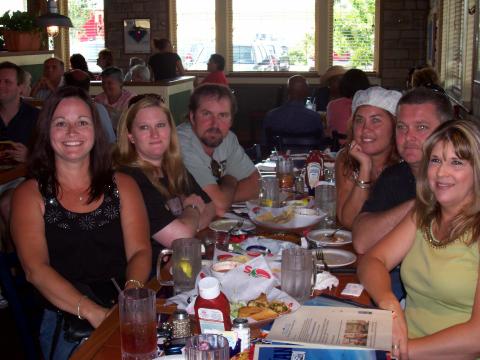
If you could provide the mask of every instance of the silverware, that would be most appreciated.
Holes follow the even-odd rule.
[[[333,238],[337,232],[341,230],[342,229],[344,228],[342,227],[338,227],[340,228],[335,229],[332,233],[323,235],[328,238]]]
[[[322,248],[319,248],[315,249],[315,255],[318,262],[323,265],[323,270],[325,271],[329,271],[329,268],[324,256],[323,250]]]
[[[239,220],[238,220],[236,224],[232,226],[228,232],[230,234],[231,234],[238,231],[243,227],[244,223],[245,220],[243,219]]]

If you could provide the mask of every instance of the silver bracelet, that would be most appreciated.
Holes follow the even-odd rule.
[[[359,174],[356,172],[353,173],[353,178],[357,186],[361,188],[362,189],[369,189],[371,186],[373,182],[371,181],[364,181],[359,179]]]
[[[363,189],[370,189],[371,185],[371,182],[364,182],[360,180],[355,180],[356,185],[360,188]]]
[[[83,320],[83,318],[80,313],[80,308],[82,301],[86,298],[88,297],[86,295],[82,295],[82,297],[78,300],[77,305],[77,315],[78,319]]]

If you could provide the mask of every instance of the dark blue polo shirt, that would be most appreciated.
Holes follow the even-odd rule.
[[[16,114],[6,126],[0,115],[0,141],[4,141],[9,140],[15,142],[19,142],[27,146],[29,145],[35,126],[40,111],[36,108],[22,101],[21,100],[19,110]]]

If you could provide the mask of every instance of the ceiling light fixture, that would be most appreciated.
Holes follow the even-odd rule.
[[[49,11],[45,14],[38,17],[36,21],[39,26],[47,28],[47,32],[49,36],[54,37],[58,35],[59,31],[59,27],[74,27],[69,17],[59,14],[58,11],[57,0],[48,0],[47,6]]]

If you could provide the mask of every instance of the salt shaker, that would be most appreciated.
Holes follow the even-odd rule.
[[[172,324],[172,329],[173,327],[172,336],[174,338],[182,338],[191,336],[191,331],[190,320],[188,314],[185,310],[177,310],[173,313]]]
[[[232,330],[236,333],[238,337],[241,341],[241,350],[242,352],[249,349],[250,347],[250,328],[248,322],[248,320],[244,318],[237,318],[233,320]]]

